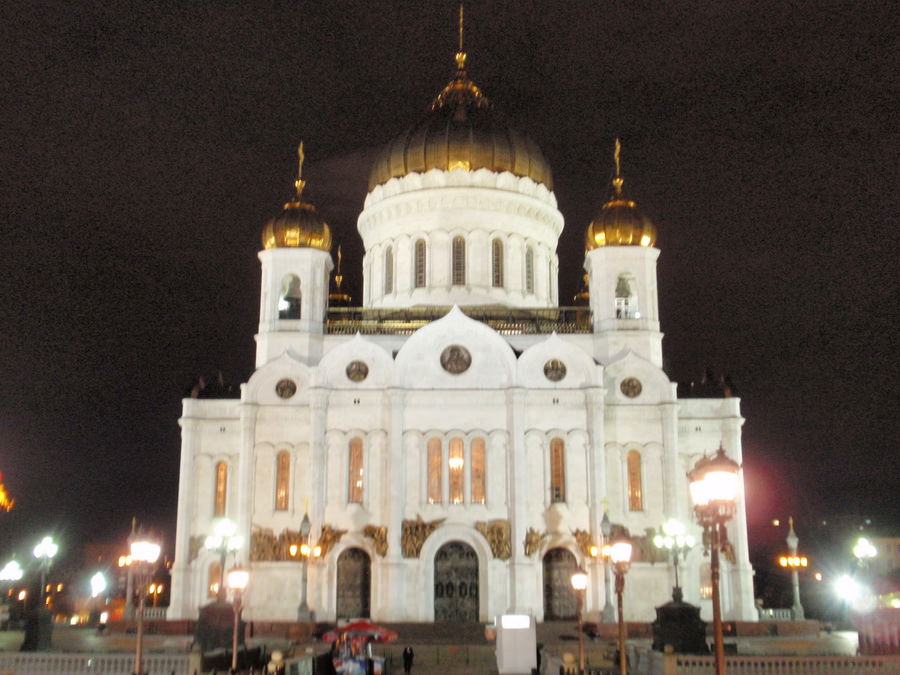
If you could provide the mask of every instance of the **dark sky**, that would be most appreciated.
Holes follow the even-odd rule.
[[[374,151],[415,121],[452,74],[457,12],[454,1],[181,3],[116,0],[82,3],[13,1],[0,6],[0,467],[18,506],[0,519],[0,554],[52,530],[69,546],[122,536],[134,515],[172,535],[177,495],[180,397],[194,376],[221,370],[230,381],[245,381],[252,369],[258,314],[260,229],[290,195],[298,140],[306,141],[309,196],[343,244],[345,268],[359,299],[361,244],[355,228]],[[579,281],[584,229],[608,195],[613,139],[622,137],[625,189],[658,225],[660,301],[667,369],[675,380],[695,379],[707,367],[732,375],[742,397],[751,537],[771,518],[792,513],[802,522],[830,513],[860,512],[890,525],[900,523],[897,449],[898,181],[898,20],[891,2],[771,1],[637,2],[482,0],[467,4],[468,71],[494,103],[537,140],[555,171],[555,190],[567,224],[560,243],[561,297],[565,305]]]

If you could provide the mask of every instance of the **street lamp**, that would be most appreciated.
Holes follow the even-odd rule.
[[[249,570],[238,568],[234,568],[228,572],[227,579],[227,585],[233,592],[233,606],[234,618],[232,638],[232,652],[231,673],[237,673],[238,659],[238,648],[240,621],[242,609],[242,593],[247,586],[249,581]]]
[[[137,616],[136,641],[133,675],[142,675],[142,656],[143,624],[146,590],[146,585],[152,573],[152,567],[158,559],[162,548],[159,543],[149,538],[134,535],[130,543],[130,552],[133,568],[136,575],[139,588],[139,600]]]
[[[602,610],[601,619],[602,623],[611,623],[616,620],[615,611],[611,602],[612,591],[611,570],[609,555],[609,540],[612,530],[612,526],[607,512],[604,513],[601,523],[601,531],[603,538],[602,552],[604,559],[604,590],[605,599],[604,606]]]
[[[727,542],[727,532],[725,524],[736,512],[736,501],[739,485],[738,473],[742,467],[725,455],[724,449],[720,446],[713,458],[703,456],[688,475],[690,492],[697,520],[704,530],[704,545],[711,555],[711,576],[715,650],[715,675],[725,675],[724,645],[719,590],[719,552]]]
[[[802,620],[805,618],[803,606],[800,601],[799,586],[799,578],[798,573],[799,569],[808,567],[808,557],[797,555],[799,540],[793,528],[793,518],[789,517],[789,533],[786,539],[789,551],[789,555],[785,556],[780,556],[778,562],[781,567],[791,569],[793,602],[792,609],[792,618],[795,620]]]
[[[151,583],[148,589],[148,594],[153,598],[152,602],[154,608],[158,606],[158,601],[159,595],[163,593],[164,588],[164,584],[160,583]]]
[[[51,537],[46,536],[33,548],[33,555],[40,562],[41,572],[41,582],[40,599],[42,607],[46,605],[45,590],[46,582],[46,578],[53,559],[58,551],[58,546]]]
[[[578,624],[579,654],[579,672],[584,674],[585,666],[584,632],[583,629],[583,611],[585,594],[588,578],[586,573],[583,568],[578,567],[571,577],[571,583],[576,595],[576,609]]]
[[[626,539],[618,539],[610,545],[610,560],[615,570],[615,591],[617,598],[618,628],[618,642],[620,675],[627,675],[627,659],[625,649],[625,641],[626,635],[623,608],[623,599],[625,580],[625,576],[630,565],[632,550],[632,543]]]
[[[296,544],[290,546],[290,554],[296,557],[299,553],[301,565],[301,603],[298,609],[298,621],[310,621],[314,618],[307,602],[308,570],[308,566],[310,557],[317,558],[321,555],[321,546],[310,546],[311,523],[307,513],[305,512],[300,528],[301,543],[298,549]]]
[[[678,576],[679,556],[685,559],[689,551],[696,543],[694,537],[686,533],[686,526],[674,518],[670,518],[662,526],[662,534],[657,534],[653,539],[653,543],[658,548],[671,551],[675,580],[675,585],[673,589],[673,601],[680,602],[684,599]]]
[[[215,598],[220,602],[226,602],[225,567],[226,557],[229,552],[235,552],[243,546],[244,538],[237,533],[237,525],[225,518],[220,518],[213,522],[213,533],[205,538],[204,547],[208,550],[218,553],[220,557],[219,564],[219,580]]]
[[[5,564],[5,565],[0,571],[0,581],[4,582],[17,581],[21,580],[23,576],[23,571],[17,560],[13,559]]]
[[[877,556],[877,550],[873,544],[865,537],[860,537],[857,541],[852,550],[853,554],[857,561],[857,565],[862,568],[867,568],[870,560]]]

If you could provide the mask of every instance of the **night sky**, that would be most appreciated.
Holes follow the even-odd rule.
[[[82,540],[104,542],[125,536],[132,516],[174,537],[182,396],[196,375],[217,373],[241,383],[252,373],[258,315],[260,230],[292,194],[297,142],[305,140],[307,191],[344,249],[344,271],[359,302],[362,245],[355,228],[373,155],[396,134],[416,122],[454,71],[457,5],[452,1],[175,3],[117,0],[83,3],[12,1],[0,6],[0,468],[18,505],[0,518],[0,554],[27,551],[46,530],[72,550]],[[569,304],[580,278],[585,227],[609,195],[614,138],[621,137],[625,190],[658,225],[660,307],[667,372],[674,381],[698,379],[706,368],[732,376],[743,402],[745,470],[752,541],[766,538],[771,518],[796,515],[802,540],[804,524],[836,513],[866,515],[887,526],[900,524],[897,448],[898,188],[899,30],[895,5],[878,1],[556,2],[481,0],[465,7],[469,74],[496,106],[536,139],[554,170],[556,196],[567,223],[559,246],[561,304]]]

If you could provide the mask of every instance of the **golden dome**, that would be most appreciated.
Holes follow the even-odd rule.
[[[655,245],[657,234],[656,228],[650,219],[640,213],[634,201],[628,200],[622,192],[623,180],[620,173],[620,158],[621,144],[617,138],[615,153],[616,174],[613,180],[614,196],[604,204],[600,211],[587,228],[585,245],[587,251],[604,246],[634,246],[651,247]]]
[[[294,200],[285,204],[282,212],[267,222],[262,231],[262,244],[264,249],[283,248],[311,248],[330,252],[332,238],[329,226],[318,214],[312,204],[302,201],[301,196],[305,182],[301,178],[304,155],[302,142],[298,150],[299,162],[298,177],[295,182],[296,196]]]
[[[528,177],[552,190],[552,175],[551,170],[539,147],[532,139],[510,127],[501,113],[495,109],[477,86],[468,77],[465,70],[466,53],[461,50],[456,56],[457,66],[456,75],[435,98],[424,118],[389,143],[376,159],[369,176],[369,191],[395,177],[437,169],[445,171],[461,168],[472,171],[483,168],[499,173],[506,171],[522,177]]]

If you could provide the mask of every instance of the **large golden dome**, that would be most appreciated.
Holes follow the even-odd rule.
[[[585,245],[587,251],[604,246],[634,246],[651,247],[655,245],[657,234],[656,228],[651,220],[639,212],[634,201],[627,199],[622,192],[623,181],[620,172],[620,155],[621,145],[617,138],[615,154],[616,173],[613,182],[614,193],[612,198],[604,204],[600,211],[587,228]]]
[[[461,50],[456,56],[457,66],[456,76],[437,96],[423,119],[390,142],[375,161],[369,177],[369,191],[395,177],[437,169],[447,171],[459,168],[474,170],[485,168],[495,172],[510,172],[518,176],[528,177],[552,190],[552,175],[550,167],[536,143],[525,134],[514,130],[468,77],[465,70],[466,53]]]
[[[262,244],[264,249],[283,248],[311,248],[330,252],[332,239],[330,229],[326,222],[321,218],[312,204],[303,201],[301,197],[305,182],[301,178],[304,156],[302,142],[298,148],[299,162],[298,178],[295,182],[296,194],[295,199],[285,204],[281,212],[266,223],[262,232]]]

